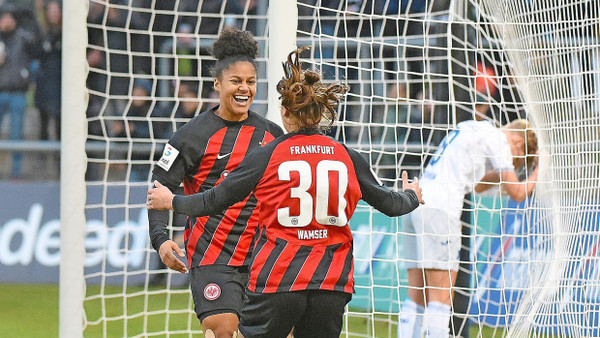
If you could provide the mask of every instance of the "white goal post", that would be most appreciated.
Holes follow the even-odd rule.
[[[63,67],[62,82],[62,92],[66,94],[62,96],[61,139],[66,140],[61,143],[60,195],[61,245],[59,304],[59,333],[61,337],[82,337],[85,317],[83,307],[85,293],[84,264],[86,251],[84,246],[86,189],[85,175],[86,165],[85,145],[87,133],[85,113],[87,104],[87,93],[85,84],[87,73],[86,51],[87,43],[86,29],[87,3],[83,1],[74,1],[68,0],[63,3],[63,12],[70,14],[63,17],[63,47],[66,52],[62,54],[62,64],[69,67]]]
[[[364,154],[385,184],[398,190],[401,169],[418,176],[441,141],[461,120],[486,119],[498,126],[517,118],[529,118],[538,137],[541,171],[533,197],[522,203],[511,201],[498,190],[485,195],[471,194],[465,201],[462,281],[455,294],[467,302],[453,306],[452,336],[469,327],[480,336],[541,336],[584,337],[600,335],[600,134],[600,4],[595,0],[225,0],[221,1],[145,0],[64,0],[61,190],[60,336],[191,336],[201,334],[185,277],[161,266],[148,238],[145,198],[155,159],[172,132],[193,115],[217,103],[212,87],[210,46],[224,26],[233,25],[252,32],[259,43],[258,87],[253,109],[279,123],[279,105],[275,86],[282,74],[281,63],[294,47],[307,45],[312,48],[302,55],[306,66],[320,71],[325,81],[340,79],[352,88],[339,109],[340,116],[329,134]],[[354,236],[356,292],[345,313],[343,337],[397,337],[398,315],[408,288],[402,240],[402,218],[388,218],[361,203],[350,223]],[[175,216],[169,229],[175,239],[182,232],[182,224]]]

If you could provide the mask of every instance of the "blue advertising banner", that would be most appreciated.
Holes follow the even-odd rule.
[[[148,271],[157,268],[159,264],[156,252],[149,247],[147,212],[145,206],[147,186],[143,185],[137,186],[124,185],[105,186],[88,186],[87,196],[86,223],[81,225],[86,228],[85,246],[86,250],[85,272],[88,276],[86,282],[92,284],[102,283],[113,284],[122,284],[125,276],[131,285],[142,284],[149,278]],[[0,283],[28,283],[57,284],[59,279],[60,249],[60,187],[58,182],[34,182],[24,183],[0,182],[0,191],[10,191],[10,198],[0,204]],[[174,274],[176,284],[185,284],[185,277]]]
[[[555,255],[560,254],[563,260],[550,281],[554,283],[545,296],[551,295],[554,302],[545,305],[545,315],[534,318],[541,323],[532,323],[545,331],[556,330],[582,336],[600,336],[600,207],[594,204],[587,205],[561,217],[565,217],[572,228],[563,230],[561,240],[569,242],[557,248],[555,222],[542,208],[537,208],[531,200],[520,203],[484,197],[477,201],[484,207],[477,209],[474,218],[477,230],[471,251],[474,267],[471,284],[474,288],[469,312],[471,320],[491,327],[507,327],[514,320],[517,307],[532,299],[522,299],[532,286],[547,283],[547,275],[540,274],[546,269],[553,269],[552,262],[557,261]],[[158,268],[158,255],[149,247],[147,214],[145,209],[146,186],[115,185],[89,187],[87,197],[85,246],[87,251],[85,266],[88,283],[122,284],[125,277],[130,285],[142,284],[150,279],[149,272]],[[60,256],[59,184],[55,182],[42,182],[22,183],[0,182],[0,191],[10,192],[0,205],[0,283],[58,283]],[[391,313],[399,313],[401,301],[406,297],[407,282],[406,273],[402,263],[401,218],[390,218],[374,210],[361,202],[350,222],[354,238],[356,293],[350,303],[350,308]],[[185,275],[175,273],[173,283],[186,286]]]
[[[402,246],[399,234],[401,227],[401,217],[391,218],[384,215],[371,208],[361,201],[349,223],[354,237],[354,252],[355,264],[354,268],[356,292],[348,306],[352,307],[369,311],[377,311],[399,313],[399,299],[404,298],[406,294],[406,288],[398,288],[399,282],[403,285],[407,284],[406,270],[398,262],[398,258],[402,256]]]
[[[470,312],[472,321],[495,327],[508,327],[516,318],[518,306],[533,304],[532,308],[541,310],[537,315],[529,317],[533,329],[544,334],[558,333],[590,337],[600,337],[600,211],[598,206],[588,206],[580,208],[569,216],[563,215],[559,217],[569,217],[569,229],[554,228],[560,220],[555,220],[544,210],[535,206],[535,201],[531,199],[518,203],[510,199],[499,220],[488,230],[492,232],[472,250],[477,253],[476,276],[473,282],[476,287],[471,300]]]
[[[494,327],[504,327],[511,322],[512,317],[529,282],[528,262],[532,254],[530,247],[530,239],[527,235],[529,221],[534,215],[532,211],[526,211],[525,205],[530,202],[526,201],[519,204],[509,199],[508,204],[500,219],[494,224],[490,224],[491,228],[484,230],[487,234],[484,240],[476,241],[477,245],[473,251],[476,256],[476,288],[472,296],[470,311],[473,320]],[[477,224],[479,230],[481,225]]]

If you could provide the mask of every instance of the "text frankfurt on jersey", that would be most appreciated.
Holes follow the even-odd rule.
[[[321,229],[323,230],[298,230],[298,239],[302,240],[315,239],[323,239],[328,237],[327,230],[325,229]]]
[[[334,147],[332,146],[314,145],[303,145],[299,146],[291,146],[290,149],[290,155],[305,154],[320,154],[333,155],[334,153]]]

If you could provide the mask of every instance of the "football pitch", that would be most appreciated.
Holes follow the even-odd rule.
[[[140,288],[139,293],[134,290],[128,294],[125,303],[123,295],[116,294],[103,300],[93,300],[86,302],[86,309],[89,322],[84,333],[86,337],[102,337],[105,329],[108,337],[115,337],[143,335],[145,326],[147,332],[164,330],[168,327],[169,332],[179,332],[187,330],[190,324],[195,331],[200,329],[198,321],[185,310],[192,309],[188,293],[181,293],[145,292]],[[58,337],[59,325],[59,309],[58,305],[59,289],[57,285],[22,285],[0,284],[0,331],[3,337]],[[395,337],[396,326],[389,327],[386,321],[378,321],[374,327],[373,337]],[[351,317],[347,321],[353,332],[373,332],[370,328],[371,324],[364,318]],[[147,301],[150,311],[155,313],[130,317],[125,328],[124,321],[117,318],[126,311],[130,316],[140,312]],[[494,331],[491,329],[480,332],[476,326],[472,326],[470,333],[472,337],[494,337]],[[93,320],[99,318],[103,315],[116,318],[109,324],[94,325]],[[161,313],[160,308],[165,309],[165,304],[169,304],[170,314]],[[173,334],[168,335],[174,337],[184,337],[189,335],[182,333],[181,335]],[[496,336],[501,336],[497,330]],[[155,290],[160,291],[161,287]]]

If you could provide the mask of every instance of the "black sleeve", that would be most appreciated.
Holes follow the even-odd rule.
[[[149,234],[152,246],[157,252],[162,244],[166,241],[170,239],[167,228],[170,217],[170,211],[166,210],[148,210]],[[173,192],[177,191],[179,187],[170,184],[164,183],[165,187],[166,186]],[[156,179],[156,175],[152,180]],[[159,182],[163,183],[159,178]]]
[[[237,168],[232,171],[220,184],[204,192],[186,196],[180,195],[175,195],[173,202],[173,211],[195,217],[204,216],[219,213],[234,204],[245,199],[254,189],[262,177],[270,159],[272,152],[272,148],[267,145],[253,151],[248,155],[244,159]]]
[[[163,146],[163,148],[158,155],[160,161],[162,160],[162,156],[164,156],[165,148],[169,145],[178,150],[179,153],[168,170],[163,169],[158,162],[154,164],[153,173],[162,185],[177,187],[182,182],[186,172],[186,167],[188,164],[188,157],[193,155],[188,155],[191,151],[186,143],[186,134],[184,129],[180,128],[176,133],[174,133],[168,143]]]
[[[360,187],[362,195],[362,199],[379,211],[386,215],[391,217],[403,215],[411,212],[419,206],[419,202],[415,192],[410,190],[395,192],[384,186],[374,173],[366,160],[357,152],[351,149],[347,150],[353,162]]]

